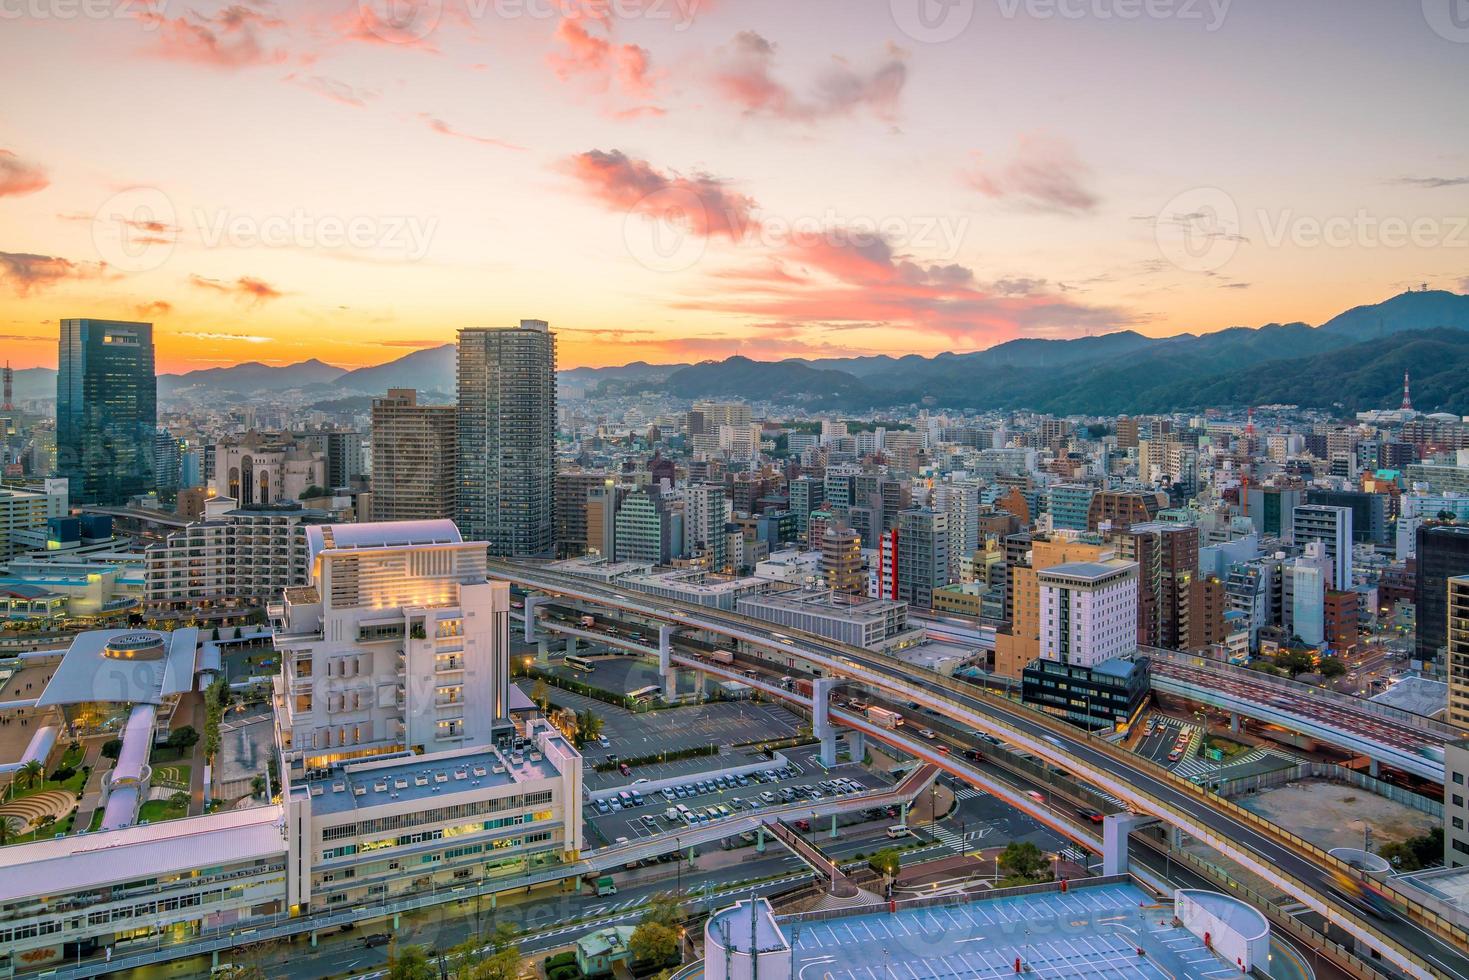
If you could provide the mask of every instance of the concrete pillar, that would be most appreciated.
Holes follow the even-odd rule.
[[[543,638],[536,640],[537,647],[536,656],[536,665],[543,667],[548,666],[549,662],[549,641]]]
[[[314,929],[310,934],[309,940],[312,948],[316,948],[318,944],[318,933]]]
[[[676,698],[677,678],[675,669],[671,663],[671,640],[676,631],[676,627],[669,625],[662,625],[659,629],[659,671],[663,686],[663,699],[668,702],[672,702]]]
[[[1230,712],[1230,731],[1237,733],[1241,731],[1241,720],[1239,714],[1236,712]]]
[[[766,853],[765,826],[762,822],[757,828],[756,853],[762,854]]]
[[[906,825],[908,820],[908,816],[910,803],[906,801],[901,804],[900,812],[899,823]]]
[[[847,734],[847,742],[851,761],[858,764],[862,763],[866,756],[865,739],[865,733],[857,730],[850,730]]]
[[[1128,873],[1129,860],[1128,853],[1129,835],[1131,831],[1156,818],[1130,813],[1115,813],[1106,815],[1103,822],[1103,875],[1119,875]]]
[[[838,837],[838,820],[837,816],[834,812],[831,816],[831,821],[829,834],[830,838],[835,839]]]
[[[816,678],[813,683],[812,705],[813,715],[813,733],[820,741],[820,761],[822,766],[828,768],[835,766],[837,761],[836,729],[830,720],[830,699],[829,694],[834,682],[832,678]]]
[[[1371,759],[1369,762],[1369,775],[1374,778],[1378,778],[1380,774],[1380,762],[1376,759]]]
[[[536,641],[536,613],[537,607],[546,601],[547,597],[543,595],[527,595],[523,607],[524,619],[523,625],[524,629],[523,638],[525,643],[529,644]]]
[[[394,913],[392,921],[392,927],[394,931],[398,930],[400,926],[400,913]]]

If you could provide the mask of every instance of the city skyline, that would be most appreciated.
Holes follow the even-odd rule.
[[[459,327],[514,322],[526,310],[560,325],[562,366],[693,361],[739,353],[758,358],[976,350],[1020,336],[1067,337],[1132,328],[1151,337],[1326,317],[1422,283],[1462,292],[1469,152],[1446,78],[1463,77],[1463,40],[1425,8],[1313,3],[1282,11],[1242,3],[1169,7],[1170,16],[1128,17],[1095,3],[1073,16],[1040,4],[951,5],[968,18],[925,28],[902,1],[847,19],[836,4],[673,4],[559,5],[407,4],[393,23],[372,3],[310,13],[221,6],[92,20],[37,16],[11,22],[9,64],[48,98],[8,108],[0,158],[0,332],[14,368],[53,364],[57,320],[79,314],[155,322],[161,373],[255,360],[278,365],[314,357],[348,367],[386,362],[412,349],[450,343]],[[123,84],[101,89],[67,69],[79,61],[105,65]]]

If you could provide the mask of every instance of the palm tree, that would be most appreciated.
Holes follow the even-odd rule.
[[[574,740],[578,748],[596,739],[602,733],[604,725],[603,719],[588,709],[577,714],[575,736]]]
[[[28,761],[18,770],[18,774],[24,782],[28,789],[34,787],[37,782],[44,777],[44,766],[37,760],[32,759]]]

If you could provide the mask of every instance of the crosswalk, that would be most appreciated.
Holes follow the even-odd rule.
[[[972,848],[995,830],[993,826],[983,826],[976,830],[970,830],[962,833],[954,831],[947,827],[936,827],[931,830],[931,834],[937,841],[951,850],[962,853]]]
[[[954,795],[958,800],[963,801],[981,798],[987,795],[987,794],[967,786],[957,790]]]
[[[1266,757],[1268,753],[1267,749],[1256,748],[1234,759],[1226,766],[1220,766],[1199,757],[1191,757],[1184,760],[1173,767],[1173,772],[1186,778],[1190,778],[1219,772],[1225,769],[1257,762]]]

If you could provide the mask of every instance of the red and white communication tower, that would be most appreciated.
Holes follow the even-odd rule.
[[[3,370],[3,410],[13,410],[13,371],[8,361]]]

